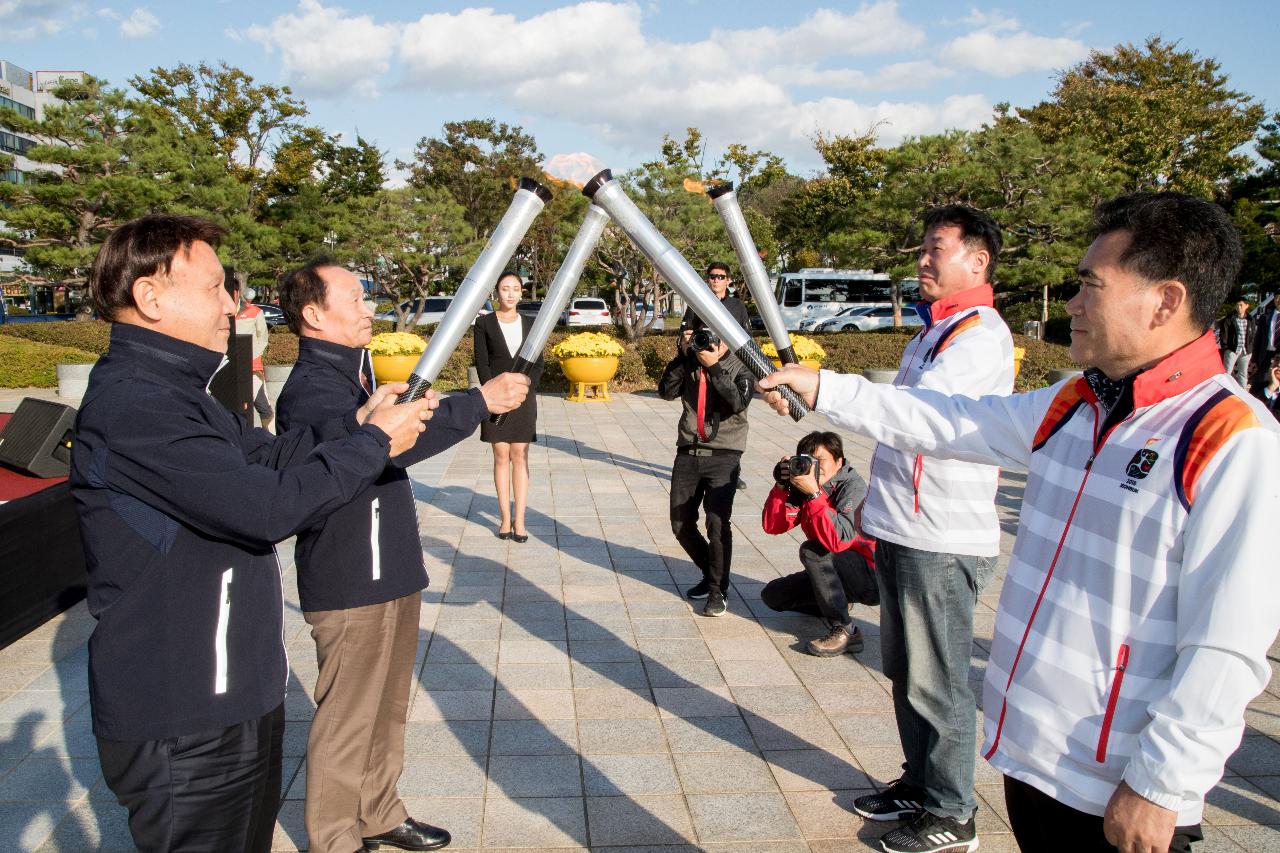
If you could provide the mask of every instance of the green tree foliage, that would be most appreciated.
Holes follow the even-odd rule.
[[[9,109],[0,109],[0,125],[45,142],[29,149],[26,156],[43,167],[21,184],[0,183],[0,200],[7,205],[0,244],[23,250],[27,270],[18,277],[34,283],[59,282],[82,287],[99,243],[113,227],[144,213],[193,204],[196,195],[193,185],[209,174],[212,161],[209,150],[181,138],[155,111],[95,78],[62,81],[52,92],[61,102],[48,104],[41,120],[28,119]]]
[[[471,229],[465,218],[465,211],[444,189],[407,187],[398,189],[383,189],[372,195],[354,197],[344,206],[342,215],[330,221],[335,235],[338,259],[351,265],[372,282],[377,295],[393,302],[397,312],[396,330],[401,330],[416,322],[418,314],[403,312],[399,306],[403,301],[437,292],[448,286],[461,268],[473,262],[480,247],[471,237]]]
[[[274,164],[268,165],[269,156],[277,146],[286,145],[282,166],[297,173],[301,145],[296,140],[298,134],[314,142],[317,134],[301,123],[307,112],[305,104],[294,97],[289,87],[255,83],[254,78],[240,69],[221,63],[216,68],[204,62],[194,67],[183,63],[172,69],[154,68],[148,77],[136,76],[129,81],[139,93],[165,111],[175,125],[212,143],[229,172],[252,190],[250,201],[255,211],[265,205]]]
[[[1235,182],[1232,188],[1231,210],[1234,223],[1241,233],[1244,249],[1244,264],[1239,278],[1242,283],[1257,286],[1250,295],[1255,299],[1280,290],[1280,113],[1275,113],[1263,126],[1255,144],[1259,163],[1255,169]]]
[[[1263,107],[1246,94],[1230,88],[1218,62],[1153,35],[1142,47],[1125,43],[1108,52],[1094,50],[1086,61],[1060,74],[1052,99],[1021,113],[1050,144],[1080,136],[1125,174],[1127,190],[1173,189],[1211,198],[1226,180],[1249,170],[1248,156],[1236,150],[1251,140],[1264,117]]]
[[[331,141],[323,151],[322,164],[324,174],[321,184],[324,195],[329,199],[341,203],[350,199],[374,195],[381,189],[386,180],[386,167],[383,153],[374,145],[357,135],[355,146],[344,146]]]
[[[445,123],[442,138],[425,137],[418,142],[412,162],[397,161],[397,167],[410,170],[409,185],[420,188],[432,187],[445,190],[462,206],[475,238],[487,237],[509,205],[520,177],[542,178],[541,157],[534,138],[518,126],[511,126],[489,118]]]

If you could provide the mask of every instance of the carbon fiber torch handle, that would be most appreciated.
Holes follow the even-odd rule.
[[[406,380],[410,388],[397,397],[396,405],[421,399],[431,387],[431,382],[414,373],[409,376]]]
[[[534,367],[534,363],[521,356],[517,356],[510,371],[507,372],[517,373],[528,376]],[[495,426],[500,425],[504,422],[507,413],[489,415],[489,422]],[[530,393],[533,393],[534,389],[530,388]]]
[[[782,364],[796,364],[800,362],[795,353],[794,346],[789,346],[779,351],[779,359]]]
[[[735,350],[734,354],[751,373],[755,375],[758,379],[762,379],[776,371],[772,363],[753,340],[749,340],[746,344]],[[776,389],[787,403],[789,408],[789,412],[794,421],[800,421],[810,410],[806,403],[786,385],[779,385]]]

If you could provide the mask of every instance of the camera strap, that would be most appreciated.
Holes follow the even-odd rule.
[[[697,433],[700,439],[704,441],[708,440],[705,427],[706,393],[706,370],[699,365],[698,373],[697,410]]]

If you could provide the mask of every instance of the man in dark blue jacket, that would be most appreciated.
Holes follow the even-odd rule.
[[[404,468],[444,450],[471,435],[484,417],[516,408],[527,396],[529,378],[504,372],[480,388],[444,399],[416,447],[390,462],[375,482],[343,507],[299,535],[295,552],[301,605],[316,644],[319,669],[314,697],[318,705],[308,740],[305,820],[312,853],[348,853],[387,846],[407,850],[434,850],[449,844],[449,832],[410,818],[396,788],[404,764],[404,735],[418,635],[421,593],[427,584],[412,487]],[[364,403],[376,386],[366,345],[370,342],[373,312],[355,275],[323,258],[283,276],[279,302],[291,329],[299,335],[299,358],[277,403],[282,428],[321,424]]]
[[[90,290],[98,315],[113,322],[109,351],[94,367],[76,423],[70,472],[88,568],[89,609],[98,622],[88,647],[92,719],[104,779],[128,813],[132,838],[140,851],[269,851],[280,792],[283,703],[287,675],[280,568],[272,545],[349,502],[379,477],[389,457],[413,447],[436,400],[396,407],[392,389],[326,423],[280,435],[247,428],[206,392],[213,375],[223,363],[234,307],[223,286],[223,269],[214,250],[222,229],[195,217],[149,216],[121,226],[104,241],[90,273]]]

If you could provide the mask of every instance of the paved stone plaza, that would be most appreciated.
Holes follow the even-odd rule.
[[[531,452],[533,483],[527,545],[498,541],[489,450],[475,437],[449,453],[411,469],[420,503],[421,534],[432,582],[425,594],[405,771],[400,787],[412,815],[450,829],[454,849],[519,847],[552,850],[705,851],[780,853],[879,849],[875,838],[892,825],[865,824],[851,809],[852,799],[897,777],[901,759],[887,682],[880,671],[876,610],[856,608],[868,648],[858,656],[823,660],[803,654],[804,641],[822,632],[819,620],[771,613],[758,600],[763,582],[798,569],[797,538],[765,536],[758,521],[773,465],[806,431],[827,426],[821,417],[794,424],[753,403],[746,491],[737,495],[733,588],[727,616],[710,620],[694,613],[680,592],[698,576],[669,532],[667,494],[678,406],[651,395],[616,394],[610,403],[575,404],[541,396],[540,442]],[[0,847],[25,851],[131,851],[125,816],[101,780],[89,723],[85,644],[94,624],[82,603],[0,653]],[[1201,851],[1280,850],[1280,676],[1250,708],[1248,734],[1210,800]],[[314,648],[298,606],[290,547],[280,547],[290,605],[284,624],[292,665],[285,746],[285,796],[274,849],[305,850],[303,760],[316,670]],[[1000,567],[977,612],[972,681],[978,689],[1022,491],[1022,475],[1010,474],[1003,480],[999,499],[1005,531]],[[997,774],[978,760],[979,828],[983,851],[1013,850]],[[872,445],[847,436],[846,455],[865,477]],[[1273,670],[1280,671],[1280,648],[1272,647]]]

